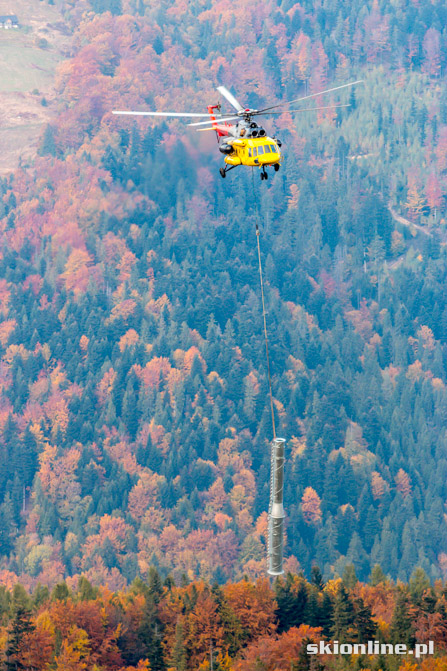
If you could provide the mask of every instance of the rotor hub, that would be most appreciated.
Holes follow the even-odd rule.
[[[257,110],[248,108],[246,109],[241,110],[238,112],[238,116],[243,116],[241,117],[248,118],[252,116],[252,115],[257,113]]]

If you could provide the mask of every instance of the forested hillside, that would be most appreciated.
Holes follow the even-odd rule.
[[[288,1],[100,2],[60,3],[73,32],[72,56],[58,68],[59,116],[44,132],[35,163],[0,181],[0,547],[2,583],[55,584],[64,577],[84,575],[95,584],[119,590],[156,565],[162,574],[219,581],[264,575],[271,432],[254,227],[259,206],[277,433],[287,438],[285,505],[287,512],[286,568],[309,571],[316,562],[327,579],[352,562],[362,580],[377,562],[390,577],[406,580],[418,565],[433,579],[447,576],[447,526],[446,389],[447,327],[445,195],[447,191],[446,7],[443,1],[292,2]],[[217,99],[216,85],[225,84],[248,106],[272,104],[358,79],[364,83],[323,101],[349,103],[351,107],[283,115],[265,126],[283,140],[283,168],[267,182],[240,168],[221,181],[216,143],[179,123],[112,117],[111,109],[203,110]]]
[[[0,586],[0,658],[5,669],[32,669],[36,671],[78,671],[84,669],[95,671],[209,671],[315,671],[348,669],[394,671],[445,671],[447,667],[446,589],[439,580],[433,588],[421,569],[416,570],[408,585],[391,586],[377,565],[369,584],[359,583],[351,565],[342,578],[324,583],[319,568],[313,567],[311,581],[292,573],[276,581],[272,589],[265,577],[253,582],[243,580],[219,586],[202,580],[175,584],[170,575],[163,581],[152,567],[145,582],[137,578],[127,590],[112,592],[104,586],[94,587],[84,576],[70,589],[64,581],[50,591],[39,584],[31,595],[18,583],[10,590]],[[329,654],[334,640],[355,644],[376,641],[383,654]],[[434,655],[416,655],[415,641],[433,642]],[[396,643],[413,652],[407,655],[384,654]],[[307,645],[326,645],[326,652],[317,656],[308,654]]]

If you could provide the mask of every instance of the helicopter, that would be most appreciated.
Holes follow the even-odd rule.
[[[249,108],[244,108],[225,86],[218,86],[217,90],[230,104],[237,111],[222,115],[221,104],[207,106],[208,113],[178,112],[128,111],[113,110],[112,114],[119,115],[191,118],[207,117],[206,121],[195,121],[187,124],[191,127],[206,126],[202,128],[195,128],[199,131],[215,131],[219,150],[224,156],[225,166],[220,168],[222,178],[226,177],[227,172],[241,165],[260,168],[262,181],[268,179],[267,166],[272,166],[275,172],[279,171],[282,159],[281,144],[279,139],[270,137],[262,126],[258,125],[255,118],[259,116],[270,115],[280,115],[286,112],[301,112],[350,106],[345,104],[330,105],[321,107],[291,109],[287,106],[294,104],[361,83],[363,79],[355,81],[258,110]]]

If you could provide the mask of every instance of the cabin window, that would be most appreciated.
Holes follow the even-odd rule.
[[[270,147],[269,145],[265,145],[264,147],[265,153],[270,153]]]
[[[250,147],[248,150],[248,156],[251,157],[252,155],[252,150]]]
[[[264,148],[261,144],[259,147],[258,145],[258,155],[262,155],[264,152]]]
[[[253,157],[256,157],[258,155],[257,152],[257,148],[255,147],[253,147]]]

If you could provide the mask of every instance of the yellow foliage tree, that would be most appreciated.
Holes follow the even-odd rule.
[[[81,671],[87,668],[88,659],[90,655],[89,642],[88,636],[85,630],[78,628],[75,624],[70,628],[69,635],[62,643],[60,652],[56,659],[56,671]]]
[[[301,506],[305,521],[309,524],[318,524],[321,520],[322,516],[321,507],[321,499],[312,487],[307,487],[302,495]]]
[[[133,329],[129,329],[120,339],[119,344],[120,351],[123,352],[125,348],[136,344],[139,340],[139,336],[137,332]]]
[[[406,206],[410,214],[415,217],[419,217],[424,207],[425,203],[425,199],[420,195],[420,191],[417,185],[415,178],[409,175],[408,182],[408,186],[407,199]]]

